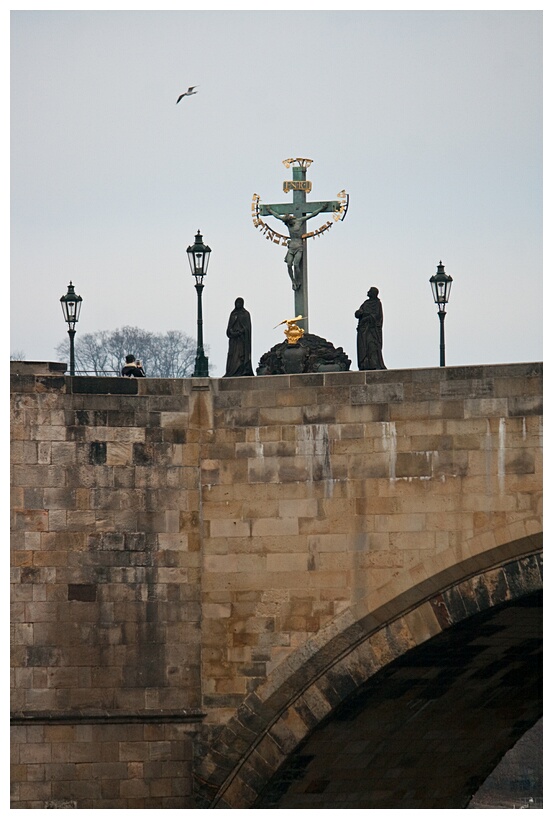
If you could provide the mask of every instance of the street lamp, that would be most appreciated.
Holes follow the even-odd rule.
[[[444,324],[446,313],[445,309],[449,299],[452,281],[452,277],[445,273],[444,266],[440,260],[436,273],[429,279],[435,303],[438,305],[438,314],[440,321],[440,366],[445,367],[445,335]]]
[[[75,294],[74,286],[70,280],[66,296],[61,296],[60,301],[64,318],[68,325],[68,332],[70,340],[70,375],[75,376],[75,357],[74,348],[75,326],[79,319],[82,300],[80,296]]]
[[[203,278],[207,273],[211,250],[208,246],[203,244],[203,239],[199,229],[196,235],[194,244],[187,248],[187,252],[192,274],[195,278],[196,282],[195,287],[197,291],[198,298],[197,307],[197,322],[198,326],[197,335],[197,349],[193,377],[207,377],[209,373],[208,360],[204,353],[203,344],[203,328],[202,305]]]

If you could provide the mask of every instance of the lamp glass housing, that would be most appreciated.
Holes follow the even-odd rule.
[[[187,248],[187,252],[192,274],[196,279],[196,284],[202,284],[203,278],[207,273],[211,250],[208,246],[203,243],[203,238],[199,230],[196,235],[194,244]]]
[[[440,312],[445,312],[445,308],[448,302],[453,278],[445,273],[444,266],[441,261],[438,266],[437,271],[429,280],[431,285],[434,300],[437,305]]]
[[[70,282],[68,288],[67,294],[61,297],[60,301],[64,318],[68,325],[70,330],[74,330],[75,326],[79,319],[82,300],[82,297],[76,294],[72,282]]]

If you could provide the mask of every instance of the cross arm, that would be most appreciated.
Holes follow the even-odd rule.
[[[338,200],[323,202],[306,202],[298,204],[292,203],[266,205],[260,204],[260,216],[270,216],[276,214],[283,216],[289,214],[293,214],[297,216],[306,216],[310,217],[316,211],[322,213],[336,212],[339,211],[341,204]]]

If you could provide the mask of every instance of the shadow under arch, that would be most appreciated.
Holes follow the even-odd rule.
[[[465,560],[459,560],[459,554],[437,560],[441,570],[432,572],[433,565],[419,566],[418,581],[378,607],[371,606],[371,600],[361,601],[322,630],[280,665],[257,690],[248,696],[218,736],[216,746],[203,758],[195,773],[198,806],[210,808],[246,808],[254,806],[270,780],[302,742],[355,691],[377,673],[407,652],[467,619],[508,602],[523,598],[542,588],[541,533],[534,533],[472,555],[465,551]]]
[[[346,699],[296,748],[256,800],[254,808],[397,809],[463,809],[504,756],[542,716],[542,590],[470,616],[397,658],[370,678]]]

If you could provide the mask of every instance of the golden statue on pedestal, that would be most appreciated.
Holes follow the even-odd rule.
[[[295,322],[307,318],[301,315],[299,315],[292,319],[284,320],[278,324],[273,329],[284,324],[288,325],[284,331],[286,337],[289,344],[294,345],[301,339],[305,332],[305,330],[299,327]]]

